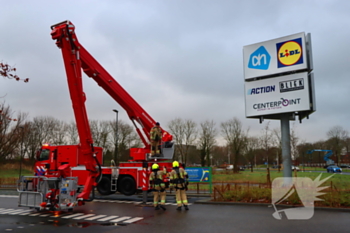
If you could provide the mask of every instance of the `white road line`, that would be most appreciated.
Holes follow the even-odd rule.
[[[5,209],[4,211],[0,212],[0,214],[7,214],[11,212],[16,211],[15,209]]]
[[[20,215],[28,215],[32,213],[34,213],[30,210],[27,212],[19,214]]]
[[[28,215],[30,216],[37,216],[43,214],[41,213],[35,213],[33,214]]]
[[[87,214],[82,216],[74,218],[73,219],[77,220],[86,218],[92,216],[96,215],[94,214]]]
[[[132,218],[128,216],[123,216],[125,217],[122,217],[115,219],[109,222],[120,222],[124,220],[126,220]]]
[[[105,221],[110,220],[116,218],[118,218],[118,216],[110,216],[100,219],[96,220],[98,221]]]
[[[32,210],[28,210],[20,209],[16,211],[8,214],[13,215],[14,215],[26,212],[30,212]]]
[[[41,217],[46,217],[51,215],[53,214],[48,213],[50,214],[46,214],[38,215]]]
[[[4,197],[13,198],[17,198],[20,196],[10,195],[0,195],[0,197]]]
[[[91,217],[87,219],[84,220],[93,220],[107,216],[105,215],[96,215],[98,216]]]
[[[140,220],[144,218],[142,217],[135,217],[133,218],[123,222],[124,223],[132,223]]]
[[[84,215],[83,213],[78,213],[76,214],[72,214],[67,216],[61,217],[67,219],[69,218],[72,218],[77,216]]]

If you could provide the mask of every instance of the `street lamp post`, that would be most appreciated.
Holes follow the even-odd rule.
[[[20,151],[20,168],[19,175],[19,179],[21,178],[22,164],[24,155],[23,157],[23,149],[24,133],[24,128],[23,126],[19,126],[19,127],[21,130],[21,144],[20,148],[21,146]]]
[[[118,110],[114,109],[113,110],[116,114],[116,134],[115,145],[114,158],[115,164],[117,163],[118,151]]]

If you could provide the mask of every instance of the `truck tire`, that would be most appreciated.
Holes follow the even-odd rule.
[[[111,194],[111,181],[109,177],[105,176],[104,175],[99,183],[98,182],[97,188],[98,192],[102,195],[107,195]]]
[[[127,196],[128,196],[132,195],[136,193],[136,184],[135,179],[129,176],[123,176],[118,179],[118,186],[117,190],[121,193]]]

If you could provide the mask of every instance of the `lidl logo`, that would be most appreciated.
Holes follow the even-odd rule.
[[[271,58],[270,54],[267,51],[264,46],[260,46],[256,51],[251,54],[249,59],[248,68],[255,69],[267,70],[269,67],[270,62]]]
[[[278,64],[278,68],[280,68],[304,63],[303,62],[303,56],[302,41],[301,37],[296,39],[278,43],[276,44],[277,50]]]

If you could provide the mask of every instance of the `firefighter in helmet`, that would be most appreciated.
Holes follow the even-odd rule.
[[[166,184],[162,178],[166,175],[166,171],[162,170],[159,169],[159,165],[155,162],[152,166],[152,171],[149,178],[150,184],[153,191],[154,199],[154,206],[155,210],[159,210],[161,207],[164,211],[165,210],[167,209],[164,207],[166,199]],[[159,204],[159,200],[160,198],[160,202]]]
[[[162,137],[162,131],[160,127],[160,123],[158,121],[153,128],[152,126],[152,128],[150,132],[151,148],[151,156],[155,156],[157,153],[158,155],[160,154],[160,150],[159,148],[161,143]]]
[[[173,167],[172,171],[170,173],[170,183],[172,188],[175,188],[176,192],[176,194],[177,210],[181,210],[183,204],[185,210],[189,210],[188,206],[188,202],[186,193],[188,182],[188,175],[186,171],[183,168],[179,167],[179,163],[178,161],[174,161],[172,165]]]

